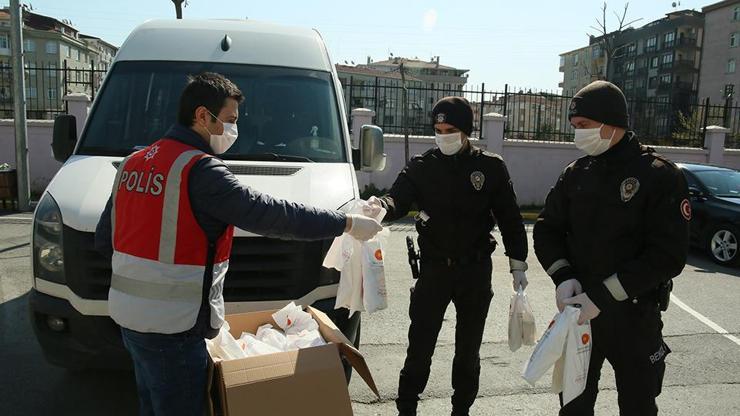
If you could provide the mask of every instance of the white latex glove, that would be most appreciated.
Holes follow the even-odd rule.
[[[575,279],[570,279],[563,282],[557,286],[556,291],[556,304],[559,311],[562,312],[565,307],[564,299],[570,298],[583,292],[582,287],[579,281]]]
[[[513,288],[516,293],[520,286],[523,291],[527,287],[528,283],[526,276],[526,271],[528,267],[527,263],[523,261],[509,258],[510,270],[513,280]]]
[[[382,231],[383,228],[377,220],[362,215],[348,214],[347,217],[351,222],[351,226],[347,233],[355,238],[362,241],[366,241],[372,239],[378,232]]]
[[[595,318],[600,314],[600,310],[590,299],[586,293],[582,293],[575,296],[564,300],[565,305],[580,305],[580,313],[578,321],[578,324],[581,325],[587,321],[591,320]]]
[[[514,270],[511,272],[513,279],[513,285],[514,291],[518,290],[521,285],[521,290],[525,290],[528,284],[528,280],[524,271]]]
[[[380,213],[383,205],[380,199],[372,195],[367,201],[368,205],[363,207],[363,214],[369,217],[373,218],[377,217]]]

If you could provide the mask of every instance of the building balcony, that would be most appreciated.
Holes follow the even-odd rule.
[[[674,62],[674,71],[689,72],[698,72],[698,68],[696,68],[696,64],[694,60],[681,59]]]
[[[560,88],[564,88],[564,81],[562,81],[558,83],[558,87]]]
[[[696,49],[700,48],[699,44],[698,43],[698,39],[695,37],[684,37],[676,40],[676,48],[685,49]]]

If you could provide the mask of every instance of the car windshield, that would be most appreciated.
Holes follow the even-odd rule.
[[[169,62],[126,61],[115,64],[97,100],[77,154],[92,155],[124,156],[161,138],[176,120],[179,98],[189,75],[207,71],[223,74],[237,85],[246,97],[240,106],[238,124],[239,136],[234,145],[223,155],[223,159],[331,162],[347,162],[347,157],[343,143],[337,103],[330,73],[311,70],[261,66],[191,62]]]
[[[703,185],[708,189],[711,194],[720,197],[727,197],[740,198],[740,172],[729,170],[706,170],[704,171],[698,171],[694,172]]]

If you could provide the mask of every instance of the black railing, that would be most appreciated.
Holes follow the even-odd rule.
[[[25,67],[25,87],[27,118],[32,119],[51,119],[60,114],[66,113],[67,109],[63,97],[70,93],[84,93],[94,98],[107,71],[96,69],[93,64],[88,68],[69,68],[65,64],[60,67],[47,64],[32,64]],[[12,68],[7,65],[0,65],[0,118],[13,118],[14,113],[13,98],[13,88],[14,74]]]
[[[486,131],[481,132],[481,121],[484,114],[494,112],[506,116],[505,138],[516,140],[572,141],[573,131],[568,119],[571,97],[550,92],[516,88],[506,85],[502,91],[486,90],[484,86],[467,86],[458,90],[422,87],[417,84],[408,87],[408,101],[407,130],[410,135],[433,135],[431,113],[434,103],[439,98],[449,95],[465,97],[470,101],[474,111],[474,128],[473,137],[486,137]],[[644,144],[704,148],[704,127],[714,124],[728,127],[731,131],[727,141],[727,147],[740,148],[740,107],[734,102],[721,105],[711,104],[707,101],[698,102],[690,95],[672,94],[676,99],[670,101],[647,98],[628,98],[630,125]],[[403,88],[400,81],[380,79],[376,82],[347,84],[343,86],[347,111],[361,107],[372,109],[376,114],[374,122],[387,133],[404,134],[402,98]],[[661,91],[692,90],[692,85],[674,82],[658,85]]]

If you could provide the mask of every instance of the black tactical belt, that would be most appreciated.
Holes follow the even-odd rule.
[[[429,258],[422,255],[421,262],[423,264],[439,264],[449,266],[462,266],[474,264],[477,264],[491,257],[490,253],[484,252],[480,252],[469,256],[458,258],[453,258],[433,257]]]

